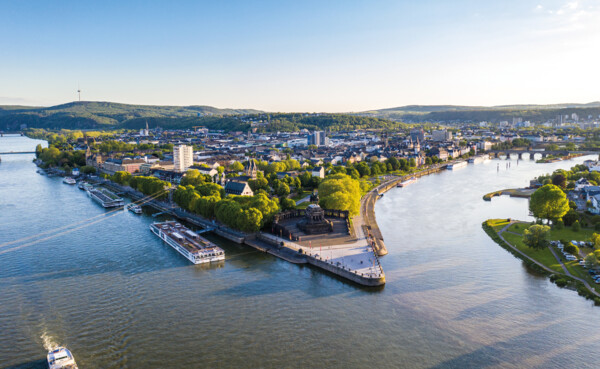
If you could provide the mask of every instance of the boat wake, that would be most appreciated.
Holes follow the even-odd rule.
[[[59,345],[54,342],[52,337],[51,337],[46,333],[45,332],[39,337],[42,339],[44,347],[47,351],[50,351],[58,347]]]

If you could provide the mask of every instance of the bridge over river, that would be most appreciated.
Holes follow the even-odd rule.
[[[8,152],[0,152],[0,155],[4,155],[19,154],[35,154],[35,151],[10,151]]]
[[[497,158],[501,156],[518,155],[518,159],[523,159],[523,154],[528,155],[531,160],[534,160],[535,155],[539,154],[542,158],[546,158],[548,156],[562,157],[572,155],[596,155],[600,154],[600,151],[570,151],[566,150],[546,151],[541,151],[533,149],[524,149],[520,150],[512,149],[506,150],[490,150],[486,152],[491,156]]]

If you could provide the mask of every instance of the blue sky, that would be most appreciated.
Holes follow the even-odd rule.
[[[135,1],[22,1],[0,0],[0,104],[51,105],[77,100],[77,85],[81,86],[83,100],[169,105],[207,105],[236,108],[253,108],[274,111],[357,111],[414,104],[494,105],[520,103],[588,102],[599,100],[600,24],[600,1],[465,1],[424,0],[420,1]]]

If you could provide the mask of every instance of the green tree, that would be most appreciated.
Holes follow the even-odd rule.
[[[37,144],[35,152],[36,158],[39,158],[40,154],[42,153],[43,149],[41,144]]]
[[[554,220],[561,219],[569,210],[569,203],[564,192],[558,187],[552,184],[548,184],[541,187],[532,194],[529,206],[530,211],[533,213],[534,217],[541,219]]]
[[[281,197],[284,197],[290,194],[290,190],[289,186],[285,183],[280,183],[276,191],[277,195]]]
[[[578,257],[579,251],[578,247],[574,245],[570,242],[568,242],[564,247],[564,251],[571,254]]]
[[[523,240],[524,244],[532,248],[537,249],[542,249],[548,245],[548,240],[550,232],[550,227],[545,225],[533,225],[524,230],[523,236]]]
[[[566,189],[567,185],[567,178],[562,174],[558,173],[552,177],[552,184],[563,189]]]
[[[95,171],[97,171],[95,167],[86,165],[80,168],[81,173],[86,174],[92,174],[97,172]]]
[[[262,213],[257,209],[252,207],[242,211],[238,220],[238,228],[243,231],[248,232],[257,232],[261,227],[263,218]]]
[[[255,179],[251,179],[247,181],[251,189],[255,192],[261,189],[267,191],[269,190],[269,187],[267,179],[263,178],[259,178]]]
[[[110,178],[115,182],[121,184],[128,184],[131,178],[132,177],[130,173],[125,171],[118,171]]]
[[[572,226],[572,230],[575,232],[579,232],[581,230],[581,226],[579,222],[579,220],[578,220],[574,222]]]
[[[296,205],[296,202],[293,200],[288,198],[284,198],[280,200],[280,203],[282,210],[286,210],[295,209]]]
[[[359,212],[361,193],[360,185],[358,181],[344,174],[336,174],[328,177],[319,185],[319,204],[323,207],[327,209],[348,210],[351,215],[355,215]]]
[[[585,266],[589,269],[593,269],[597,267],[598,267],[598,260],[594,253],[591,253],[584,258]]]
[[[206,180],[205,176],[200,173],[197,169],[190,169],[188,170],[187,170],[185,175],[182,179],[180,183],[185,186],[190,185],[197,186],[205,182]]]
[[[599,249],[600,247],[600,234],[596,233],[593,233],[590,240],[594,249]]]
[[[240,172],[244,170],[244,168],[243,164],[237,161],[236,161],[230,165],[229,168],[231,171]]]

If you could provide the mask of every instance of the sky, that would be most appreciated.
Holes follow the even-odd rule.
[[[385,1],[323,0],[284,1],[140,1],[68,1],[0,0],[0,105],[54,105],[77,100],[78,85],[82,100],[155,105],[207,105],[222,108],[251,108],[269,111],[334,112],[362,111],[415,104],[492,105],[516,104],[583,103],[600,100],[600,0],[560,1],[503,0],[499,1],[455,0]]]

